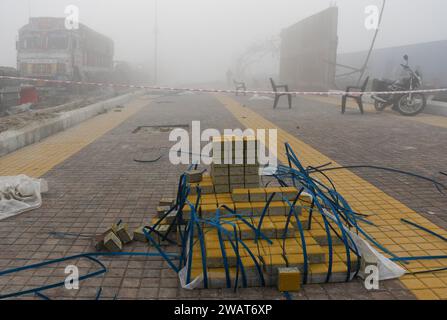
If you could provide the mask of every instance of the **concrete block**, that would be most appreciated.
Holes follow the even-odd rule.
[[[345,282],[347,278],[348,274],[347,273],[347,266],[345,263],[341,262],[334,262],[332,265],[332,271],[331,275],[330,282]]]
[[[297,292],[301,290],[302,278],[301,271],[297,268],[279,268],[278,271],[278,290],[281,292]]]
[[[182,217],[184,221],[188,221],[191,220],[191,207],[187,204],[183,207],[182,212]],[[195,202],[192,202],[193,205],[195,205]]]
[[[249,191],[248,189],[240,188],[238,189],[234,189],[232,192],[232,199],[235,203],[240,202],[249,202],[250,198],[249,197]]]
[[[296,268],[299,270],[303,271],[304,265],[304,258],[303,254],[287,254],[286,258],[287,262],[287,266],[290,267]],[[287,251],[293,252],[293,250],[292,248],[289,250]]]
[[[281,222],[277,223],[273,223],[275,227],[276,231],[276,238],[279,239],[283,239],[284,236],[287,238],[295,238],[296,234],[296,231],[292,224],[289,224],[287,231],[287,234],[284,235],[285,232],[286,223],[284,222]]]
[[[264,207],[265,209],[266,203],[265,202],[251,202],[253,213],[254,216],[259,216],[263,213]],[[268,210],[267,208],[266,215],[268,215]]]
[[[214,268],[208,270],[208,287],[211,289],[217,289],[226,288],[227,286],[225,269],[223,268]],[[233,286],[233,280],[232,282],[231,280],[232,284]]]
[[[212,164],[211,167],[211,174],[213,177],[228,176],[229,176],[229,166],[226,164],[219,165],[215,164]]]
[[[229,177],[230,185],[238,184],[244,186],[244,176],[242,175],[236,175],[238,176],[234,175],[236,176],[231,176]]]
[[[162,207],[172,207],[175,203],[175,199],[173,198],[162,198],[159,202],[159,206]]]
[[[176,239],[179,247],[182,247],[182,235],[185,236],[186,226],[184,225],[179,225],[181,226],[177,226],[176,233]]]
[[[115,232],[118,237],[122,243],[122,244],[126,244],[132,241],[133,237],[133,236],[130,231],[129,233],[128,225],[122,223],[117,226],[116,232]]]
[[[104,245],[104,240],[105,236],[111,231],[107,231],[109,232],[105,232],[99,235],[96,235],[95,238],[95,248],[97,251],[101,251],[105,249],[106,249]]]
[[[230,192],[231,192],[236,189],[239,189],[244,188],[244,184],[243,183],[241,184],[230,184]]]
[[[248,202],[238,202],[240,203],[235,203],[235,205],[236,213],[242,215],[252,215],[252,208],[250,203]]]
[[[160,206],[156,209],[158,217],[162,217],[164,215],[172,208],[168,206]]]
[[[265,271],[270,275],[278,274],[278,269],[286,267],[286,262],[283,257],[282,255],[262,255],[262,256],[264,263]]]
[[[150,233],[150,234],[156,242],[160,245],[169,245],[169,243],[168,241],[164,241],[163,238],[167,233],[170,227],[169,225],[158,225],[154,230],[158,232],[154,232]]]
[[[228,193],[230,192],[230,188],[229,185],[214,185],[214,187],[215,193],[219,194],[220,193]]]
[[[220,247],[215,249],[211,249],[206,251],[207,257],[207,265],[211,268],[220,268],[224,266],[223,261],[222,251]],[[236,266],[237,260],[236,254],[235,253],[233,249],[225,248],[225,252],[227,260],[228,265],[231,266]]]
[[[244,178],[244,183],[247,184],[258,184],[259,186],[260,181],[260,177],[257,173],[256,175],[245,175]]]
[[[166,216],[164,221],[162,222],[164,222],[169,225],[170,225],[175,222],[175,221],[177,217],[177,211],[174,211],[172,212],[168,215]]]
[[[216,185],[229,185],[230,181],[228,176],[214,176],[213,179],[213,183]]]
[[[260,187],[260,185],[261,187],[260,182],[253,184],[247,184],[246,182],[244,187],[247,189],[255,189]]]
[[[207,219],[215,217],[217,209],[217,204],[212,204],[208,205],[201,205],[200,208],[202,218]]]
[[[110,232],[105,236],[104,241],[104,247],[110,252],[118,252],[122,251],[122,243],[115,233],[111,232]]]
[[[246,164],[244,168],[244,174],[247,175],[259,175],[259,165],[257,164]]]
[[[209,182],[203,182],[199,184],[199,186],[201,189],[201,193],[205,195],[206,194],[213,194],[214,192],[214,187],[213,183]]]
[[[254,230],[249,226],[246,224],[242,222],[241,222],[239,223],[238,224],[238,228],[240,231],[240,238],[243,240],[251,240],[255,239],[255,230]]]
[[[286,205],[284,202],[280,201],[273,201],[270,203],[269,210],[269,216],[285,216],[286,212]]]
[[[328,272],[328,266],[325,264],[322,263],[318,264],[310,264],[309,266],[308,275],[308,279],[311,283],[315,284],[324,283],[326,280]]]
[[[229,169],[230,175],[230,177],[235,176],[244,176],[244,166],[242,165],[243,166],[234,165],[230,165]]]
[[[295,200],[298,195],[298,189],[294,187],[281,187],[280,190],[282,194],[283,197],[292,202],[293,201]]]
[[[266,200],[266,193],[264,188],[256,188],[252,189],[249,189],[250,199],[251,202],[265,202]]]
[[[202,181],[203,172],[198,170],[190,170],[192,171],[188,171],[185,173],[186,177],[186,181],[189,183],[198,183]]]
[[[261,230],[264,235],[271,239],[275,239],[276,237],[276,229],[273,223],[265,219],[262,224],[261,226]],[[255,226],[257,226],[256,224]]]
[[[318,245],[312,245],[305,243],[307,244],[306,248],[307,248],[308,259],[310,263],[314,263],[317,264],[325,262],[326,258],[326,255],[324,250]]]
[[[143,231],[144,227],[145,226],[141,226],[134,230],[133,236],[133,240],[139,242],[144,242],[144,243],[148,242],[148,240],[145,235]]]
[[[273,201],[281,201],[283,200],[281,188],[279,187],[268,187],[270,188],[265,188],[266,194],[266,198],[269,199],[272,194],[275,194],[273,198]]]

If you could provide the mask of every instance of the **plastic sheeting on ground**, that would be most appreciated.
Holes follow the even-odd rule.
[[[41,194],[48,191],[48,186],[46,181],[42,179],[37,179],[31,178],[25,175],[21,175],[17,176],[0,176],[0,220],[2,220],[21,213],[41,207],[42,201]]]

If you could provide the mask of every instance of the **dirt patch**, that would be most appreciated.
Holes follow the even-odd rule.
[[[116,95],[110,94],[106,94],[106,95],[84,98],[73,99],[71,102],[61,105],[53,107],[43,108],[41,107],[37,110],[33,110],[18,114],[0,117],[0,133],[10,130],[16,130],[24,127],[32,123],[36,123],[50,119],[55,118],[61,113],[70,111],[82,108],[100,101],[106,100],[114,97]]]

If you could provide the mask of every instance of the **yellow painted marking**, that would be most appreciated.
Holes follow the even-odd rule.
[[[425,114],[420,114],[414,117],[405,117],[400,115],[393,112],[388,109],[382,112],[387,114],[386,116],[398,117],[403,120],[415,121],[421,123],[444,128],[447,128],[447,117]],[[331,96],[332,97],[312,96],[307,96],[302,98],[306,99],[325,103],[333,105],[337,107],[341,110],[341,97],[337,97]],[[373,104],[368,103],[364,103],[364,107],[365,113],[378,113],[375,109]],[[360,111],[355,101],[349,99],[347,103],[347,109],[353,109]]]
[[[400,221],[401,218],[405,218],[446,237],[447,231],[439,227],[362,178],[348,170],[327,172],[328,176],[335,182],[337,189],[346,199],[355,211],[370,214],[369,220],[379,226],[379,228],[363,224],[363,229],[374,237],[389,250],[398,256],[418,256],[447,255],[447,243]],[[287,164],[284,143],[288,142],[294,150],[304,166],[311,165],[316,166],[331,162],[333,166],[340,166],[331,159],[248,108],[244,108],[236,101],[228,96],[216,95],[217,99],[247,128],[256,129],[278,129],[278,160]],[[406,275],[401,280],[418,298],[423,299],[431,298],[446,299],[447,279],[447,271],[417,275]],[[412,272],[437,269],[446,266],[447,260],[431,260],[429,261],[416,261],[402,266]],[[420,280],[428,276],[434,278],[440,288],[436,288],[429,282]]]
[[[137,99],[128,104],[127,107],[118,112],[111,111],[105,114],[99,115],[65,131],[59,133],[45,139],[40,142],[28,146],[0,158],[0,176],[13,176],[23,174],[33,177],[40,177],[56,166],[76,153],[133,115],[144,106],[148,102],[141,99]]]

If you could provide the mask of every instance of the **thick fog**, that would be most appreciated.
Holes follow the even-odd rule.
[[[161,84],[197,84],[223,80],[226,72],[234,62],[248,47],[279,35],[282,29],[291,25],[308,16],[326,8],[335,1],[320,0],[158,0],[159,44],[159,76]],[[16,66],[16,52],[15,45],[18,29],[26,24],[29,16],[35,17],[44,16],[64,17],[65,7],[70,4],[78,6],[80,10],[80,22],[110,37],[115,43],[115,60],[124,60],[136,65],[152,67],[154,56],[154,0],[0,0],[0,66]],[[447,2],[443,0],[388,0],[387,8],[384,16],[383,27],[377,41],[377,47],[385,47],[422,42],[447,39],[447,23],[445,17],[447,10]],[[339,9],[339,52],[347,52],[367,49],[375,32],[364,29],[365,7],[372,4],[381,6],[382,0],[343,0],[337,2]]]

